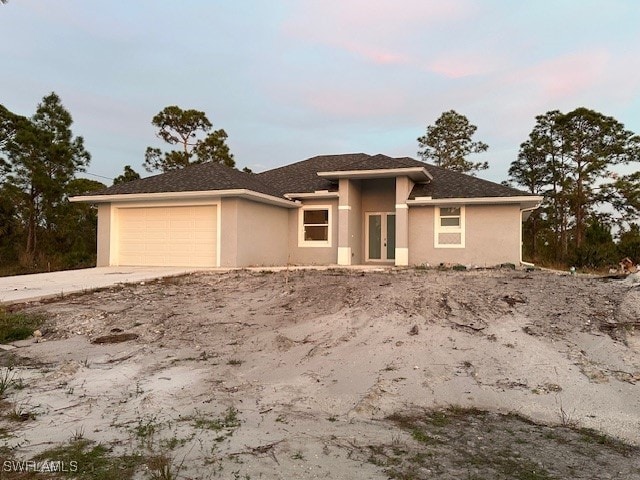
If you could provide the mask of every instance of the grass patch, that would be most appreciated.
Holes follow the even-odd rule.
[[[26,405],[17,404],[6,414],[5,418],[10,421],[17,422],[26,422],[37,418],[35,411],[28,409],[30,408]]]
[[[386,419],[401,431],[388,443],[373,445],[353,445],[350,454],[361,460],[380,467],[389,479],[419,479],[436,478],[444,480],[464,479],[521,480],[547,480],[571,478],[605,478],[613,471],[618,472],[618,478],[634,478],[639,473],[637,459],[640,455],[640,448],[628,444],[593,430],[562,425],[556,426],[540,425],[516,414],[504,414],[454,406],[437,410],[415,409],[394,414]],[[402,439],[408,436],[413,440],[405,443]]]
[[[105,446],[86,439],[80,439],[46,451],[32,459],[37,462],[50,462],[53,466],[53,462],[61,462],[60,465],[66,468],[65,477],[84,480],[129,480],[133,478],[136,472],[145,462],[145,457],[138,455],[114,455],[111,449]]]
[[[430,435],[423,430],[419,428],[414,428],[411,433],[412,438],[417,441],[423,444],[428,445],[434,445],[440,443],[438,439]]]
[[[238,416],[238,410],[233,407],[229,407],[220,418],[210,418],[199,413],[193,416],[184,418],[184,419],[192,422],[193,427],[204,430],[211,430],[216,431],[234,429],[240,426],[240,420]]]
[[[29,314],[17,312],[8,312],[4,309],[0,308],[0,343],[4,344],[29,338],[33,333],[43,322],[43,318],[39,315]]]
[[[3,398],[5,394],[11,387],[15,387],[16,383],[15,374],[12,367],[2,367],[0,370],[0,398]]]
[[[515,480],[551,480],[555,478],[548,471],[531,461],[514,454],[510,449],[492,452],[489,454],[480,453],[471,455],[461,463],[463,467],[472,467],[481,471],[492,470]]]
[[[592,429],[586,428],[580,428],[578,431],[581,435],[583,441],[588,444],[594,444],[603,446],[613,450],[621,454],[626,457],[628,457],[633,454],[637,454],[638,448],[629,445],[619,440]]]

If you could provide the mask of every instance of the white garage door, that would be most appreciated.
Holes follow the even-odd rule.
[[[167,207],[121,208],[118,213],[119,225],[119,265],[132,266],[136,265],[153,266],[187,266],[210,267],[216,266],[216,250],[217,226],[215,206],[186,206],[184,207]]]

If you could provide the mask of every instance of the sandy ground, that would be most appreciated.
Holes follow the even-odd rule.
[[[41,341],[19,341],[11,352],[24,387],[11,394],[10,402],[34,413],[36,418],[19,424],[3,442],[24,459],[78,435],[125,450],[166,448],[184,478],[389,478],[384,468],[353,453],[361,446],[412,440],[388,421],[387,416],[418,408],[473,407],[498,413],[517,413],[540,424],[588,427],[640,446],[640,342],[634,331],[640,324],[640,288],[630,282],[536,271],[482,270],[468,272],[408,270],[379,272],[303,271],[204,273],[114,288],[27,307],[48,316]],[[121,343],[91,344],[99,336],[135,333],[138,338]],[[203,420],[220,419],[236,410],[239,424],[212,427]],[[635,461],[623,478],[640,478],[640,465]]]

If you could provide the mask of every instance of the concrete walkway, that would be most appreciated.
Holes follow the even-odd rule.
[[[112,286],[122,283],[134,283],[172,276],[181,275],[201,270],[203,269],[180,267],[99,267],[97,268],[63,271],[6,277],[0,277],[0,304],[18,303],[37,300]]]

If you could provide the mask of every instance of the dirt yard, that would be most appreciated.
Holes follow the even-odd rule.
[[[80,478],[401,479],[640,479],[640,336],[640,286],[628,281],[515,270],[440,271],[415,269],[367,272],[331,269],[323,271],[306,270],[205,273],[115,288],[24,307],[26,311],[44,313],[43,337],[14,343],[15,347],[2,353],[3,371],[9,385],[3,399],[0,438],[4,459],[76,463],[68,474]],[[33,478],[16,475],[4,460],[0,478]]]

